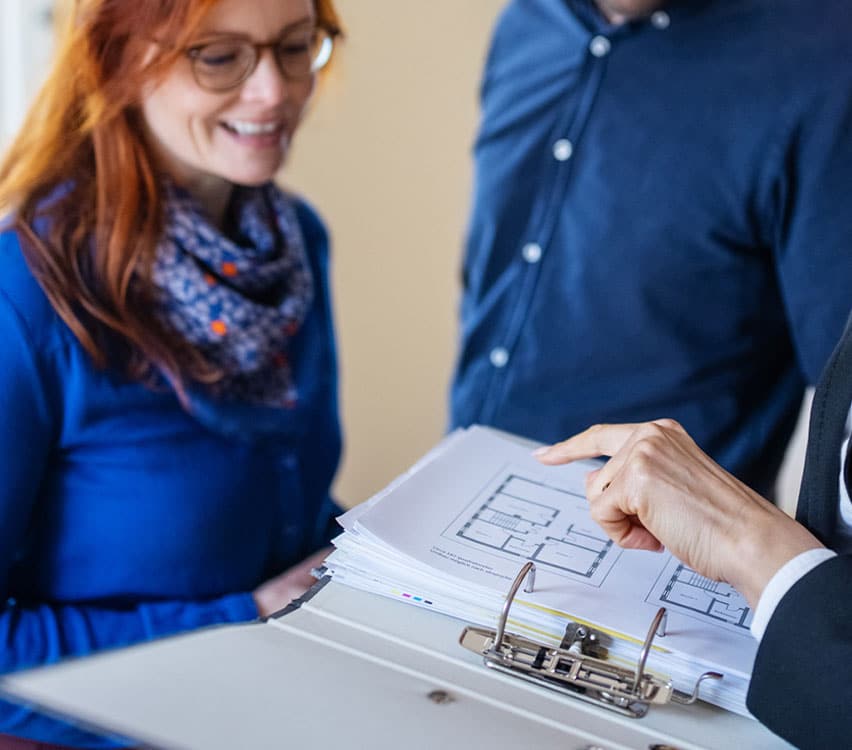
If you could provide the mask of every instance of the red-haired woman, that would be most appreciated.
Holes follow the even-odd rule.
[[[331,528],[329,486],[340,455],[335,359],[327,280],[328,242],[322,222],[304,202],[272,184],[314,88],[316,73],[328,60],[340,27],[329,0],[78,0],[47,83],[0,169],[0,338],[4,343],[0,386],[0,671],[12,670],[213,623],[244,620],[271,613],[304,589]],[[114,743],[0,702],[0,733],[76,747],[110,747]],[[0,748],[34,746],[6,737]]]

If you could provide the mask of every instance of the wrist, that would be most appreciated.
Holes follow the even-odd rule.
[[[764,500],[748,518],[741,519],[739,537],[730,556],[731,569],[727,580],[746,598],[752,610],[756,607],[765,588],[776,573],[787,563],[803,552],[824,547],[806,528]]]
[[[283,608],[290,599],[289,592],[284,584],[278,579],[274,579],[268,581],[256,589],[252,594],[255,604],[259,613],[260,617],[268,617]]]
[[[257,589],[252,594],[252,598],[256,607],[259,617],[267,617],[273,610],[270,609],[268,599],[263,589]]]

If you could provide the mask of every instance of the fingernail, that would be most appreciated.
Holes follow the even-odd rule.
[[[535,457],[539,457],[547,454],[550,450],[551,446],[542,446],[533,451],[532,454]]]

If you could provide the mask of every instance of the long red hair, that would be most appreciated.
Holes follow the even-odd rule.
[[[108,364],[107,338],[122,340],[126,349],[124,360],[130,377],[143,380],[156,367],[178,385],[186,379],[211,383],[220,374],[197,352],[161,328],[150,315],[150,266],[163,229],[163,209],[156,166],[143,138],[138,105],[143,85],[165,74],[192,41],[200,22],[218,0],[76,0],[61,30],[52,68],[22,127],[0,165],[0,216],[10,215],[19,234],[27,263],[55,309],[99,367]],[[314,0],[319,25],[336,34],[340,24],[331,0]],[[151,37],[167,42],[153,61],[149,55]]]

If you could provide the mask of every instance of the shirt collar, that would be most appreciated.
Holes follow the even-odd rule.
[[[611,26],[602,14],[594,0],[564,0],[565,3],[579,21],[591,31],[600,31]]]
[[[595,0],[562,0],[575,17],[592,33],[612,32],[621,29],[628,29],[643,25],[648,19],[643,18],[620,25],[611,24],[600,10]],[[670,16],[679,18],[691,14],[703,12],[709,6],[717,3],[724,4],[729,0],[668,0],[659,9]]]

